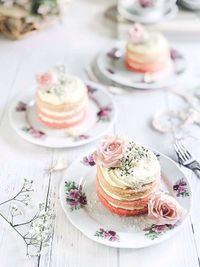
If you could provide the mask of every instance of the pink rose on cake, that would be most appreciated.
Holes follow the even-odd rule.
[[[47,87],[56,83],[57,82],[57,78],[55,73],[51,71],[41,74],[37,75],[36,78],[37,81],[39,86],[43,88]]]
[[[115,136],[108,136],[100,145],[94,153],[93,156],[96,163],[103,166],[104,167],[108,168],[113,167],[120,167],[121,165],[121,160],[126,150],[128,144],[126,140]]]
[[[134,43],[139,43],[143,42],[146,38],[147,37],[147,33],[145,29],[141,24],[135,23],[129,30],[129,34],[130,40]]]
[[[173,225],[178,221],[184,216],[186,212],[184,208],[182,208],[176,200],[172,197],[164,193],[161,192],[156,194],[155,195],[152,199],[151,198],[148,204],[148,215],[151,220],[153,220],[156,225],[161,225],[168,224]]]

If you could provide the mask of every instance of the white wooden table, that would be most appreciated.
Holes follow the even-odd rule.
[[[199,267],[200,245],[200,181],[190,171],[183,169],[187,172],[193,191],[193,203],[192,212],[182,231],[169,240],[153,247],[142,249],[116,249],[103,246],[95,243],[84,236],[70,224],[61,208],[58,192],[59,185],[64,173],[48,175],[44,172],[58,156],[63,156],[70,162],[80,154],[96,144],[73,149],[48,149],[32,145],[21,139],[10,129],[7,113],[11,99],[16,95],[30,89],[34,81],[34,74],[60,63],[65,63],[73,74],[86,78],[84,70],[98,51],[115,41],[113,37],[117,29],[111,28],[102,20],[102,13],[108,4],[108,0],[75,0],[69,7],[64,21],[52,28],[47,29],[27,39],[15,42],[9,41],[1,37],[0,42],[0,137],[0,202],[10,197],[20,188],[24,178],[33,179],[35,191],[32,200],[32,206],[33,210],[37,208],[37,204],[46,200],[48,184],[50,183],[50,199],[56,210],[56,217],[52,241],[47,254],[30,259],[25,256],[25,247],[22,241],[1,218],[0,221],[0,267],[18,266],[23,267],[65,267],[99,267],[126,267],[132,266],[143,267],[149,266],[176,267]],[[177,98],[165,91],[143,92],[137,91],[130,95],[126,94],[115,97],[119,112],[118,119],[113,131],[119,134],[123,134],[160,151],[175,159],[173,148],[174,138],[172,134],[162,135],[154,131],[151,127],[151,119],[154,113],[159,110],[178,106]],[[174,46],[184,52],[188,61],[188,66],[194,77],[183,80],[179,86],[190,87],[198,81],[200,65],[199,43],[181,43],[174,43]],[[190,144],[193,153],[200,159],[200,141],[199,136],[200,130],[197,126],[190,129],[196,139],[191,139]],[[6,216],[9,212],[10,204],[0,209]]]

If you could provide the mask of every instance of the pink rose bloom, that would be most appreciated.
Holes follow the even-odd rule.
[[[51,85],[55,83],[56,83],[56,75],[52,72],[48,71],[50,72],[48,72],[41,74],[37,75],[36,77],[37,83],[38,81],[39,86],[44,87],[50,86]]]
[[[148,214],[149,218],[153,220],[157,225],[161,225],[168,224],[173,225],[178,221],[184,216],[186,212],[184,208],[182,208],[179,204],[174,198],[170,196],[160,192],[161,193],[157,193],[152,199],[151,198],[148,204]]]
[[[145,31],[144,27],[140,24],[136,23],[130,28],[129,32],[129,36],[130,38],[133,43],[138,43],[143,42],[145,34]]]
[[[107,168],[112,167],[120,167],[121,165],[121,160],[126,150],[127,145],[127,141],[121,138],[114,136],[108,136],[97,149],[95,153],[93,155],[95,162],[100,165]]]

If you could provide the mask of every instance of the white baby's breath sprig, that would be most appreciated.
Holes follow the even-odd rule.
[[[10,212],[13,217],[15,217],[23,214],[22,210],[16,205],[13,205],[11,208]]]
[[[50,240],[52,236],[53,230],[53,225],[55,217],[55,213],[47,204],[41,203],[39,206],[38,210],[32,218],[27,221],[20,223],[14,223],[15,217],[19,216],[23,214],[22,210],[15,204],[11,205],[10,214],[11,220],[7,219],[0,211],[0,217],[4,219],[12,228],[23,240],[26,246],[27,256],[33,256],[29,252],[29,247],[34,247],[36,250],[35,256],[39,256],[41,252],[42,247],[48,246]],[[19,202],[23,204],[28,205],[30,198],[30,194],[33,190],[32,186],[33,182],[25,179],[22,187],[18,193],[13,197],[5,201],[0,203],[1,206],[7,203],[13,203]],[[27,230],[21,228],[25,226],[30,228]],[[61,167],[57,164],[57,170]]]
[[[140,160],[144,159],[148,159],[149,155],[149,150],[144,147],[137,144],[132,141],[128,143],[128,145],[125,153],[121,160],[121,171],[120,175],[122,176],[124,175],[128,176],[132,174],[134,169],[133,168]]]
[[[55,213],[48,207],[46,207],[44,203],[40,203],[38,213],[34,220],[31,222],[29,231],[26,235],[25,239],[28,241],[27,244],[28,247],[31,246],[35,247],[36,251],[36,254],[39,255],[41,251],[41,246],[45,247],[49,245],[49,242],[52,236],[53,230],[53,224],[55,217]]]
[[[30,199],[30,193],[34,191],[32,187],[33,182],[32,180],[24,179],[24,182],[21,189],[20,189],[18,193],[11,198],[7,200],[0,203],[0,206],[12,201],[20,202],[26,205],[26,207],[29,203]]]
[[[40,247],[42,242],[43,247],[44,246],[47,246],[49,241],[51,238],[53,230],[53,222],[55,218],[55,213],[51,210],[50,210],[48,206],[46,209],[44,204],[40,204],[39,211],[39,213],[37,217],[31,224],[29,232],[30,240],[30,244],[34,245],[36,247]]]

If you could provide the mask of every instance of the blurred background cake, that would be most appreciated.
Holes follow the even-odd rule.
[[[86,113],[88,100],[87,89],[85,85],[81,80],[76,77],[69,75],[65,73],[65,69],[61,66],[54,69],[43,74],[37,75],[37,82],[36,105],[36,110],[39,118],[42,123],[49,127],[56,128],[65,128],[75,126],[81,122],[84,118]]]
[[[149,73],[158,72],[164,69],[169,64],[170,60],[170,51],[168,42],[164,36],[160,33],[156,31],[146,29],[140,24],[134,24],[129,31],[129,38],[127,43],[126,50],[125,63],[128,69],[134,71],[144,73]]]
[[[124,216],[132,216],[146,213],[149,200],[160,188],[160,175],[161,177],[160,165],[155,154],[143,146],[132,141],[128,141],[122,138],[112,136],[105,139],[96,150],[94,154],[94,158],[97,165],[97,194],[102,204],[113,213]]]

